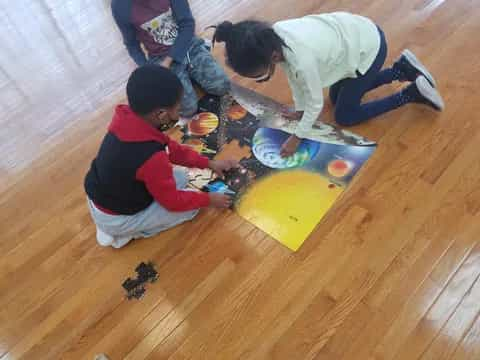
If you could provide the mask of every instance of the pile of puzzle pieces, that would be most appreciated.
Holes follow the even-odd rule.
[[[146,265],[143,261],[136,268],[137,277],[134,279],[128,278],[123,282],[122,286],[127,292],[127,298],[130,300],[134,298],[138,299],[142,298],[146,290],[146,283],[150,282],[151,283],[155,282],[158,278],[158,274],[154,267],[153,263],[149,261]]]

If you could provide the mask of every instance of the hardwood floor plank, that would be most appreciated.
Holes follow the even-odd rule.
[[[345,10],[369,16],[386,31],[389,48],[386,67],[394,62],[404,48],[411,48],[434,75],[447,106],[442,115],[415,104],[351,129],[379,143],[378,150],[298,252],[292,253],[233,213],[205,210],[193,221],[149,239],[134,241],[122,250],[99,248],[85,201],[83,179],[118,102],[125,102],[125,81],[135,65],[128,55],[112,18],[109,1],[19,0],[5,3],[0,12],[0,178],[0,359],[92,359],[101,352],[113,359],[314,359],[318,360],[419,359],[477,360],[480,356],[479,260],[480,206],[480,124],[478,39],[480,0],[349,1],[190,0],[199,34],[212,36],[205,27],[227,19],[235,21],[253,17],[273,22],[312,13]],[[127,301],[121,284],[141,261],[154,261],[160,276],[140,301]],[[280,70],[269,83],[257,84],[226,71],[234,80],[287,104],[293,104],[287,79]],[[408,84],[395,83],[369,93],[365,102],[396,92]],[[328,98],[322,120],[332,122],[334,109]],[[224,64],[222,44],[215,47],[214,55]]]
[[[455,352],[451,358],[451,360],[472,360],[477,359],[480,355],[480,318],[479,314],[478,314],[473,325],[462,341],[459,342]]]

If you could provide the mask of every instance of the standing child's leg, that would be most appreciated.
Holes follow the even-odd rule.
[[[228,93],[230,89],[230,81],[224,70],[216,61],[212,55],[207,49],[203,40],[198,39],[194,39],[194,43],[189,52],[191,65],[189,71],[191,78],[197,82],[202,88],[206,92],[213,95],[222,96]]]

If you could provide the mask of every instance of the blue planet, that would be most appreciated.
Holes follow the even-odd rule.
[[[320,144],[312,140],[304,139],[293,156],[286,158],[282,158],[280,155],[281,148],[284,142],[289,138],[290,134],[277,129],[265,128],[259,128],[254,135],[252,143],[252,149],[255,156],[262,164],[268,167],[276,169],[283,169],[301,167],[305,165],[313,159],[318,153],[320,148]]]

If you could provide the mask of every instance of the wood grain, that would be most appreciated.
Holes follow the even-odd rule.
[[[111,359],[279,359],[354,360],[381,359],[478,360],[480,356],[480,123],[478,43],[480,0],[343,1],[190,0],[200,34],[211,35],[204,27],[227,19],[235,21],[251,17],[272,21],[326,11],[347,10],[369,16],[385,30],[389,44],[388,64],[395,60],[403,48],[411,48],[434,74],[448,106],[441,116],[419,105],[412,105],[351,129],[380,143],[376,153],[300,250],[294,254],[231,212],[204,211],[194,220],[151,239],[139,240],[118,251],[97,246],[82,187],[83,177],[96,151],[117,103],[124,102],[125,81],[133,68],[111,16],[109,1],[84,1],[24,0],[6,2],[0,11],[0,150],[0,359],[91,359],[104,352]],[[150,285],[141,301],[126,301],[121,285],[140,262],[151,260],[157,265],[160,280]],[[288,105],[292,103],[285,76],[279,72],[270,83],[256,84],[234,76],[235,80]],[[370,100],[400,89],[404,84],[391,84],[368,94]],[[237,157],[249,154],[233,143],[223,155]],[[332,121],[332,107],[327,101],[325,121]],[[221,44],[213,52],[223,65]]]

